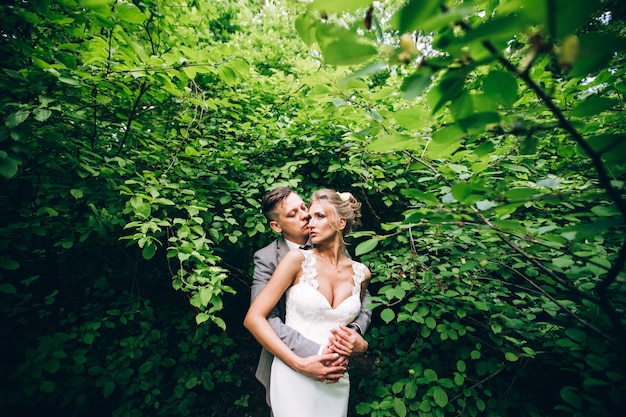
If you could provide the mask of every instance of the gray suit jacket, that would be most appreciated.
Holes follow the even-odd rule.
[[[280,261],[289,250],[287,242],[281,237],[254,253],[254,268],[251,291],[251,302],[255,299],[270,279]],[[318,354],[321,349],[320,345],[306,338],[296,331],[284,324],[285,314],[285,299],[284,295],[268,317],[268,321],[277,334],[290,349],[300,357],[306,357]],[[270,374],[273,355],[263,348],[256,372],[257,379],[266,387],[266,399],[269,406],[269,392]],[[360,313],[354,322],[358,324],[364,334],[371,321],[372,310],[367,308],[370,301],[369,292],[367,292],[363,301]]]

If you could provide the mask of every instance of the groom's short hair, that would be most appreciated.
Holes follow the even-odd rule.
[[[289,195],[294,192],[294,191],[287,187],[282,186],[274,189],[266,193],[263,197],[261,203],[261,210],[264,215],[268,221],[277,220],[277,214],[275,209],[277,204],[285,199]]]

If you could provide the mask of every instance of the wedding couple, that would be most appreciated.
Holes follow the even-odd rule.
[[[256,375],[266,389],[268,403],[274,417],[345,417],[347,413],[350,385],[346,368],[348,359],[352,355],[363,353],[368,346],[362,335],[370,323],[371,311],[365,307],[368,302],[367,285],[372,275],[366,266],[350,259],[345,248],[344,236],[360,221],[360,205],[350,193],[340,193],[327,189],[321,189],[312,194],[308,208],[300,197],[289,188],[279,187],[266,194],[262,201],[262,210],[273,230],[282,236],[255,253],[251,305],[243,324],[263,347]],[[313,245],[309,250],[305,245]]]

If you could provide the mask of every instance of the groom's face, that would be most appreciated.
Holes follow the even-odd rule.
[[[280,233],[287,239],[299,244],[304,244],[308,239],[308,228],[309,216],[307,207],[301,198],[296,193],[290,193],[287,197],[277,204],[277,209],[276,211],[278,215],[277,219],[271,222],[270,225],[274,230]]]

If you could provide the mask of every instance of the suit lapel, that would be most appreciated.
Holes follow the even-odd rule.
[[[287,243],[283,237],[281,237],[276,240],[277,250],[277,263],[281,263],[280,262],[285,255],[290,251],[289,247]]]

